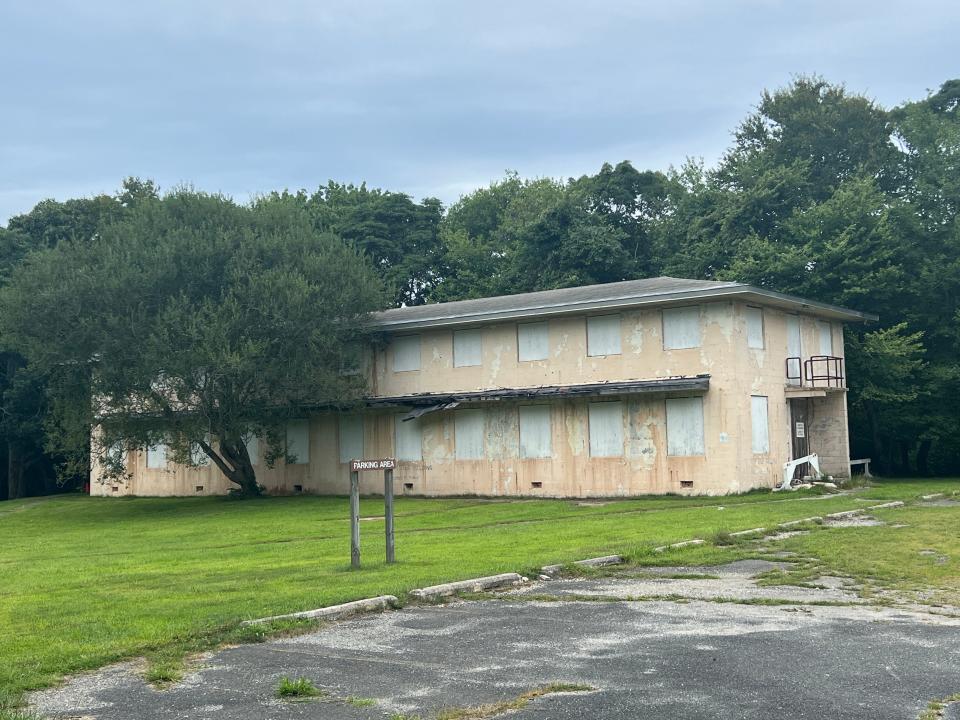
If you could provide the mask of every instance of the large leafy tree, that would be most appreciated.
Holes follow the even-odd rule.
[[[286,420],[310,408],[351,405],[363,390],[362,375],[342,371],[356,360],[356,348],[369,338],[368,313],[385,304],[380,281],[366,258],[332,234],[319,232],[303,209],[280,202],[245,208],[221,197],[180,190],[161,199],[141,199],[118,221],[102,226],[91,241],[65,241],[28,257],[0,294],[0,328],[6,346],[24,355],[30,366],[50,378],[48,429],[63,456],[83,465],[89,428],[99,426],[92,451],[109,471],[122,474],[121,451],[165,441],[179,462],[195,462],[205,454],[244,495],[258,493],[258,482],[245,445],[251,434],[265,438],[268,460],[284,455],[281,428]]]
[[[464,197],[449,209],[441,233],[445,251],[437,274],[442,280],[431,294],[431,300],[448,300],[616,281],[649,275],[653,268],[653,226],[670,208],[669,178],[658,172],[639,172],[625,161],[615,166],[604,165],[597,175],[562,181],[547,178],[525,181],[514,174]]]
[[[55,457],[45,450],[43,426],[48,413],[47,378],[35,368],[27,367],[24,358],[18,353],[0,350],[0,435],[3,441],[0,447],[0,499],[19,497],[56,490]],[[0,287],[14,275],[23,259],[32,252],[52,248],[65,241],[84,243],[94,239],[103,224],[118,220],[138,202],[155,198],[157,190],[153,182],[127,177],[119,193],[65,201],[45,200],[37,204],[30,212],[11,218],[7,229],[0,228]]]
[[[365,185],[342,184],[330,181],[312,194],[301,191],[297,193],[273,193],[258,200],[257,206],[272,204],[299,206],[305,210],[317,231],[333,234],[350,243],[370,258],[387,287],[394,306],[422,304],[437,279],[434,272],[440,251],[439,228],[444,213],[439,199],[427,198],[418,204],[405,194],[369,188]]]

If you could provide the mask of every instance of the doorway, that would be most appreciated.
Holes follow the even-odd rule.
[[[790,423],[792,442],[792,460],[809,455],[809,398],[794,398],[790,401]],[[808,464],[804,463],[796,468],[794,474],[794,479],[809,475],[810,469]]]

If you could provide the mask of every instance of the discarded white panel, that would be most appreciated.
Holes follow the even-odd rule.
[[[621,355],[621,315],[616,315],[592,316],[587,318],[587,337],[588,355],[593,356]]]
[[[398,460],[411,461],[418,461],[422,459],[422,427],[420,418],[409,420],[405,422],[401,420],[407,413],[395,415],[395,432],[396,456]]]
[[[167,446],[163,442],[147,447],[147,456],[146,460],[147,468],[152,469],[165,469],[167,465]]]
[[[703,402],[701,397],[666,399],[667,449],[668,455],[675,456],[699,456],[705,454],[704,442]]]
[[[816,324],[817,326],[819,341],[819,351],[821,355],[833,356],[833,348],[832,327],[830,323],[818,320]]]
[[[524,405],[519,407],[519,424],[520,458],[548,458],[552,456],[551,410],[549,405]]]
[[[518,361],[546,360],[549,355],[548,321],[532,323],[522,323],[517,325],[518,343]]]
[[[395,337],[392,344],[393,350],[393,369],[395,372],[420,370],[421,364],[421,337],[417,335]]]
[[[484,445],[484,411],[477,409],[456,410],[454,414],[455,434],[455,455],[457,459],[465,459],[470,460],[482,458]]]
[[[752,452],[756,454],[765,454],[769,452],[768,398],[765,396],[751,396],[751,422]]]
[[[453,345],[454,367],[478,366],[482,364],[482,330],[471,329],[455,331],[453,335]]]
[[[763,313],[762,308],[752,307],[746,307],[745,312],[748,347],[755,349],[764,349],[764,336]]]
[[[789,384],[794,385],[801,385],[801,380],[800,376],[802,371],[802,341],[800,319],[797,315],[788,315],[786,319],[787,323],[787,354],[788,358],[798,358],[794,360],[788,360],[788,375],[794,376],[788,379]]]
[[[293,420],[288,422],[286,429],[286,453],[291,464],[309,464],[310,460],[309,443],[309,420]]]
[[[255,435],[249,435],[245,441],[246,449],[252,465],[259,465],[259,438]]]
[[[671,308],[662,310],[663,326],[663,341],[664,349],[680,349],[701,347],[700,307],[696,306],[691,307]]]
[[[624,451],[623,434],[623,415],[622,402],[607,402],[589,403],[589,424],[590,454],[594,457],[611,457],[622,456]]]
[[[364,424],[362,415],[340,415],[339,420],[339,463],[348,463],[352,460],[364,458]]]

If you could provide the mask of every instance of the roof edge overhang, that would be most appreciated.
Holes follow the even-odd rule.
[[[875,315],[742,284],[734,284],[728,287],[668,292],[640,296],[632,295],[592,300],[512,308],[502,310],[469,312],[447,315],[439,314],[433,317],[409,319],[384,317],[389,311],[374,315],[373,326],[381,330],[395,332],[437,328],[462,327],[508,320],[537,319],[603,311],[618,311],[649,306],[694,304],[708,300],[737,299],[791,311],[803,312],[844,322],[876,322],[879,318]]]
[[[709,390],[710,375],[704,374],[690,377],[676,377],[640,380],[618,381],[570,385],[539,386],[519,388],[503,388],[475,391],[440,393],[428,393],[397,396],[367,397],[364,404],[369,408],[406,408],[427,407],[438,410],[466,403],[489,402],[512,400],[535,400],[632,395],[641,394],[670,394],[677,393],[702,394]]]

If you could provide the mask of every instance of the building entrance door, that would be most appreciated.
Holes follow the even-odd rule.
[[[792,398],[790,402],[790,409],[792,444],[792,460],[809,455],[809,435],[808,412],[809,406],[807,398]],[[793,479],[800,478],[809,473],[809,465],[805,463],[796,468]]]

